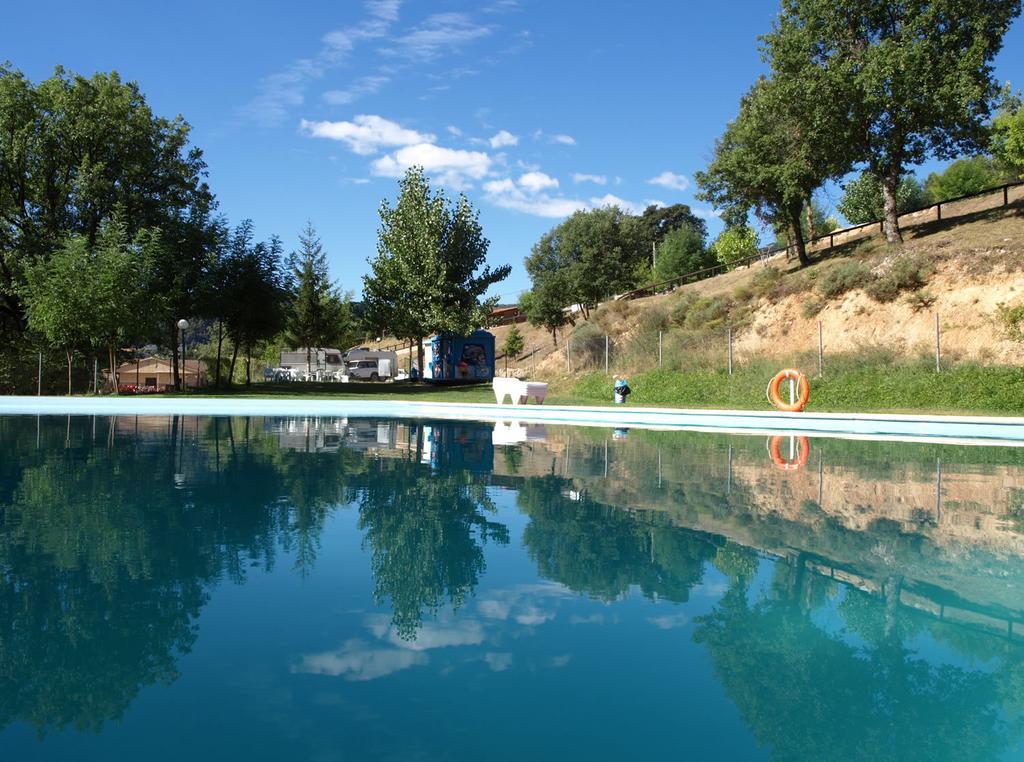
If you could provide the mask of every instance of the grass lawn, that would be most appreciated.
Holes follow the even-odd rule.
[[[935,373],[933,367],[924,362],[893,366],[861,365],[812,381],[811,401],[807,411],[834,412],[891,412],[1024,415],[1024,369],[965,365]],[[631,406],[768,410],[764,387],[774,371],[765,366],[740,369],[731,376],[723,372],[687,372],[660,370],[634,376],[630,381],[634,392],[628,400]],[[188,392],[186,396],[318,399],[359,399],[478,403],[494,403],[490,384],[441,387],[420,383],[294,383],[255,383],[250,388],[239,387],[222,391]],[[579,405],[612,405],[612,379],[599,372],[555,383],[547,399],[548,404]]]

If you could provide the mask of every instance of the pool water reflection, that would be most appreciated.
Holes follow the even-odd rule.
[[[1020,449],[820,440],[774,443],[755,437],[534,426],[340,419],[0,417],[0,756],[4,759],[516,759],[649,756],[830,760],[1019,758],[1024,712],[1024,458]]]

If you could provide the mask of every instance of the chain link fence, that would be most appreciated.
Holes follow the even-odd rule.
[[[797,367],[808,375],[822,377],[830,371],[830,359],[848,364],[852,358],[870,362],[890,363],[901,357],[932,362],[937,373],[949,367],[957,357],[943,354],[943,330],[941,316],[935,311],[928,320],[932,328],[928,343],[920,342],[915,347],[900,349],[872,344],[868,335],[858,350],[830,350],[829,334],[820,320],[800,330],[802,335],[788,333],[786,344],[800,349],[787,349],[784,345],[775,346],[770,355],[752,352],[744,347],[739,331],[728,324],[696,332],[655,330],[615,336],[590,323],[582,324],[564,339],[559,350],[567,374],[598,372],[608,375],[625,375],[662,369],[680,372],[723,371],[729,375],[751,364],[771,363],[775,365]],[[850,344],[850,335],[841,337],[844,348]]]

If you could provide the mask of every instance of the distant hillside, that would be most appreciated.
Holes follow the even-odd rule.
[[[997,305],[1024,303],[1024,205],[1019,204],[940,222],[926,222],[907,230],[904,248],[894,252],[878,234],[836,247],[803,270],[780,254],[766,262],[687,285],[668,293],[628,302],[608,302],[593,312],[591,320],[559,332],[557,348],[549,332],[520,323],[529,355],[509,368],[517,373],[554,379],[566,375],[565,340],[573,336],[573,372],[603,367],[603,334],[612,337],[612,372],[638,372],[657,364],[657,333],[662,331],[667,367],[683,363],[690,368],[706,356],[709,362],[724,363],[725,328],[732,325],[734,360],[777,358],[781,363],[816,354],[820,319],[826,356],[880,349],[912,356],[934,352],[935,312],[939,315],[943,361],[969,360],[992,364],[1020,364],[1024,348],[1005,338],[996,317]],[[509,327],[492,328],[501,346]]]

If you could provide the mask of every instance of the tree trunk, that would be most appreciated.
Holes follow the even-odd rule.
[[[219,390],[221,382],[222,370],[221,366],[222,358],[223,326],[223,322],[218,319],[217,357],[216,362],[215,381],[214,388]]]
[[[812,240],[817,237],[818,233],[815,228],[814,216],[813,211],[812,197],[809,195],[805,201],[805,214],[807,230],[807,236],[808,240]]]
[[[419,379],[426,379],[426,369],[424,365],[423,337],[417,337],[416,341],[417,349],[417,360],[419,372]]]
[[[119,387],[115,361],[116,363],[116,350],[113,344],[108,347],[109,355],[109,366],[110,380],[113,392],[115,395],[119,395]]]
[[[235,366],[237,358],[238,350],[238,346],[233,341],[234,346],[233,347],[232,356],[229,368],[228,384],[229,388],[233,383]]]
[[[311,371],[311,354],[312,348],[307,346],[306,365],[306,372],[307,378]]]
[[[181,387],[180,383],[179,360],[179,348],[178,344],[179,332],[176,321],[172,321],[171,325],[172,329],[171,333],[172,339],[172,381],[175,390],[180,391]]]
[[[68,390],[67,392],[68,396],[72,396],[72,354],[71,350],[66,350],[67,365],[68,371],[67,377],[68,385]]]
[[[245,368],[245,375],[246,373],[245,386],[247,387],[251,386],[251,347],[246,347]]]
[[[891,174],[881,178],[884,206],[884,220],[883,227],[887,242],[891,244],[902,244],[903,240],[898,220],[897,191],[900,179],[898,174]]]
[[[790,224],[792,241],[796,249],[797,254],[801,267],[807,267],[810,263],[806,250],[805,243],[801,226],[801,203],[800,207],[794,207],[790,209]]]

